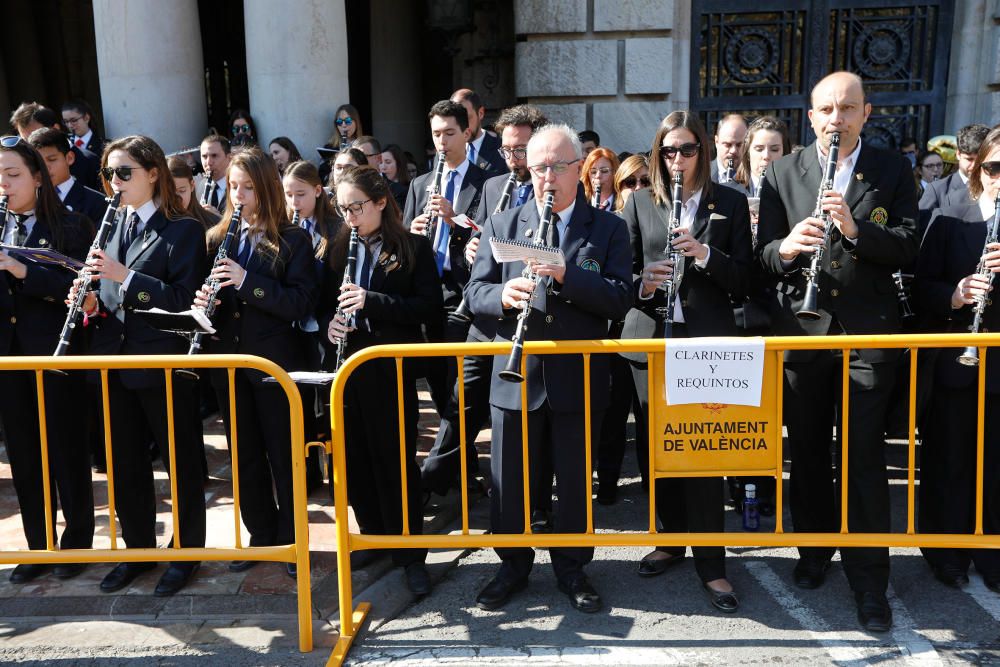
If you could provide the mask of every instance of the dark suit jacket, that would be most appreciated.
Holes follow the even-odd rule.
[[[372,271],[364,307],[357,315],[366,322],[348,335],[345,357],[369,346],[383,344],[424,343],[421,326],[437,320],[443,308],[441,291],[438,285],[437,267],[429,241],[424,237],[408,234],[404,238],[412,247],[414,254],[413,266],[405,266],[391,259],[397,254],[391,249],[383,247]],[[324,345],[331,350],[335,349],[325,334],[337,308],[343,274],[341,269],[336,276],[329,268],[319,309],[322,313],[319,320]],[[335,354],[326,354],[326,360],[332,364]]]
[[[246,277],[238,290],[232,286],[222,289],[218,295],[221,302],[212,318],[216,332],[206,350],[212,353],[232,353],[256,355],[269,359],[289,372],[307,368],[307,355],[293,326],[295,322],[312,315],[319,292],[319,281],[310,237],[301,227],[286,225],[281,228],[277,262],[272,263],[268,257],[255,250],[248,261]],[[255,379],[263,379],[260,373],[251,373]],[[217,249],[210,248],[213,257]]]
[[[402,211],[405,205],[408,190],[407,187],[402,185],[395,181],[385,178],[386,182],[393,198],[395,200]]]
[[[96,131],[92,131],[90,140],[86,144],[85,148],[100,159],[103,154],[104,149],[108,142],[105,138],[99,136]]]
[[[126,251],[124,258],[120,256],[121,237],[124,232],[124,220],[114,227],[106,249],[108,256],[121,262],[135,273],[125,293],[120,292],[122,284],[105,279],[100,281],[99,297],[104,317],[90,319],[94,329],[91,340],[91,353],[96,354],[185,354],[189,344],[182,336],[154,328],[133,311],[158,308],[171,312],[183,312],[191,307],[195,292],[208,274],[204,229],[199,222],[191,218],[168,219],[158,210],[148,221],[143,232]],[[163,385],[164,373],[158,370],[144,371],[122,371],[122,383],[129,388],[136,389]]]
[[[56,348],[67,311],[64,301],[76,274],[65,269],[24,262],[27,273],[22,281],[5,272],[0,273],[3,277],[0,283],[0,355],[51,355]],[[85,217],[77,213],[66,213],[61,222],[63,238],[60,246],[55,248],[51,228],[44,222],[36,219],[24,247],[52,249],[81,261],[86,257],[93,233],[90,223]],[[74,351],[79,352],[79,333],[74,338]]]
[[[963,204],[945,207],[929,227],[917,261],[912,289],[921,318],[921,331],[960,333],[968,332],[973,319],[973,309],[970,304],[956,310],[951,308],[951,297],[960,280],[975,272],[983,251],[989,221],[984,221],[978,205],[974,200]],[[929,351],[925,370],[933,367],[933,381],[925,383],[934,388],[962,388],[974,385],[978,377],[978,368],[961,365],[956,360],[962,349],[951,348]],[[995,360],[996,352],[989,350],[986,359],[987,389],[992,393],[1000,391],[1000,366]],[[980,332],[1000,332],[1000,311],[989,304],[984,311]]]
[[[62,202],[71,210],[82,214],[90,220],[95,226],[99,224],[108,206],[108,199],[101,193],[83,185],[81,181],[76,180]]]
[[[692,228],[693,236],[711,249],[705,270],[696,268],[693,257],[685,257],[685,268],[679,292],[684,319],[690,336],[734,336],[738,334],[733,313],[731,298],[741,299],[749,282],[752,266],[752,249],[748,207],[746,198],[733,189],[715,185],[702,195]],[[630,233],[633,261],[632,268],[635,302],[626,319],[622,337],[631,339],[661,337],[663,333],[662,317],[656,313],[656,308],[664,305],[665,293],[658,289],[648,301],[639,299],[642,269],[648,263],[664,259],[663,250],[668,246],[670,211],[669,204],[656,205],[648,188],[633,193],[622,212]],[[645,361],[646,354],[635,356],[635,361]]]
[[[855,245],[846,241],[836,228],[831,230],[829,247],[824,253],[820,271],[818,307],[821,317],[815,321],[798,319],[795,314],[801,307],[806,281],[801,269],[809,265],[810,256],[802,252],[787,270],[778,254],[780,244],[794,226],[813,213],[823,172],[814,143],[799,152],[770,163],[762,181],[757,251],[763,270],[771,276],[778,294],[771,320],[776,335],[821,335],[829,333],[834,316],[847,334],[891,334],[900,331],[897,299],[892,273],[916,259],[919,244],[916,234],[917,203],[916,190],[908,160],[902,155],[863,144],[845,197],[859,230]],[[901,354],[901,350],[862,350],[859,354],[869,362],[893,360]],[[807,361],[815,355],[814,351],[786,352],[787,361]]]
[[[538,287],[529,319],[526,340],[558,340],[601,339],[607,336],[608,322],[621,320],[632,303],[631,271],[632,255],[625,223],[614,214],[593,210],[578,193],[572,217],[559,245],[566,257],[566,272],[563,286],[545,280]],[[583,367],[580,355],[527,356],[528,410],[538,409],[546,400],[553,411],[583,412]],[[489,243],[481,243],[466,291],[466,298],[475,315],[499,319],[496,341],[510,341],[514,335],[519,311],[504,309],[501,303],[501,291],[508,281],[523,274],[523,262],[498,263],[494,258]],[[529,238],[525,232],[539,227],[539,214],[535,204],[529,204],[491,217],[482,236],[518,240]],[[503,409],[520,410],[520,385],[500,380],[496,374],[505,367],[508,355],[495,356],[490,395],[491,404]],[[603,409],[608,405],[609,361],[607,355],[593,355],[591,362],[591,399],[594,410]]]
[[[481,198],[482,186],[488,176],[475,165],[470,164],[463,179],[461,189],[455,199],[453,208],[457,214],[464,214],[475,220],[478,209],[482,205]],[[464,258],[464,249],[472,233],[470,228],[463,228],[456,225],[451,231],[449,239],[449,252],[452,277],[458,285],[464,286],[469,278],[469,268]],[[433,177],[433,172],[419,176],[411,182],[407,196],[403,216],[403,223],[408,229],[413,219],[422,214],[427,200],[427,188]],[[442,183],[442,194],[444,194],[445,183]]]
[[[71,145],[71,149],[75,156],[75,160],[70,169],[71,174],[77,179],[81,181],[87,187],[94,189],[99,188],[99,181],[98,174],[100,167],[100,155],[94,153],[89,150]]]
[[[966,204],[971,201],[967,185],[962,180],[957,171],[942,179],[931,182],[925,190],[919,200],[919,215],[918,238],[922,239],[927,229],[928,224],[936,209]]]
[[[479,150],[476,156],[476,166],[485,172],[490,176],[501,174],[505,175],[508,170],[505,161],[499,152],[501,145],[500,139],[495,135],[487,131],[485,135]]]

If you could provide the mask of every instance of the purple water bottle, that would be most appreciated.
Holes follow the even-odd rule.
[[[743,505],[743,528],[747,531],[758,531],[760,526],[758,507],[758,502],[756,498],[756,491],[755,484],[749,483],[744,487],[745,497]]]

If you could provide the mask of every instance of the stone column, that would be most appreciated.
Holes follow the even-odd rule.
[[[98,67],[105,126],[109,137],[143,134],[153,137],[167,153],[186,146],[196,146],[206,132],[206,103],[202,52],[197,0],[93,0]]]
[[[956,2],[949,68],[949,80],[944,133],[954,134],[962,127],[974,122],[992,126],[1000,120],[1000,37],[1000,4],[996,0],[989,0],[985,2]]]
[[[305,158],[314,161],[318,159],[315,148],[323,145],[334,132],[334,112],[338,105],[349,100],[346,29],[344,0],[287,0],[277,3],[266,0],[244,0],[244,7],[250,111],[254,118],[262,147],[276,136],[289,136]]]
[[[515,60],[517,96],[540,105],[553,120],[563,121],[578,129],[593,129],[600,135],[602,143],[616,151],[648,151],[658,122],[670,111],[678,107],[677,97],[687,101],[689,57],[677,47],[687,46],[687,23],[678,23],[678,15],[688,16],[688,0],[515,0],[515,31],[526,39],[517,43]]]

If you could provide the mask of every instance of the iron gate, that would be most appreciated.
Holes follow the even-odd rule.
[[[864,79],[872,113],[863,133],[867,142],[895,148],[904,137],[915,137],[919,144],[944,131],[945,99],[955,0],[902,3],[889,0],[795,0],[763,2],[764,8],[756,8],[743,0],[696,0],[692,5],[691,107],[705,118],[711,132],[724,114],[738,112],[750,117],[772,114],[788,123],[793,141],[806,144],[815,139],[806,115],[811,88],[827,73],[838,70],[854,71]]]

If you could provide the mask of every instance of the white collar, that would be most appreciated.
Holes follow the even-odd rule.
[[[968,177],[959,170],[957,170],[957,173],[960,178],[961,179],[963,184],[968,185],[969,179]]]
[[[138,214],[140,221],[144,224],[157,212],[158,207],[152,198],[137,208],[134,208],[130,206],[127,209],[127,215],[130,215],[134,212]]]
[[[845,168],[853,169],[861,150],[862,142],[859,138],[855,149],[847,156],[840,159],[838,163],[838,169]],[[816,148],[818,157],[821,167],[825,167],[827,158],[827,154],[823,154],[821,143],[817,139]]]
[[[447,179],[448,175],[453,171],[458,173],[460,178],[464,180],[466,174],[470,166],[470,162],[467,158],[455,168],[453,170],[446,165],[445,164],[446,170],[444,174],[444,179]]]
[[[58,194],[61,200],[64,200],[67,195],[72,188],[75,182],[75,178],[71,175],[68,179],[59,185],[55,186]]]
[[[977,201],[983,220],[989,221],[995,214],[996,210],[994,205],[995,201],[986,195],[985,190]]]
[[[553,214],[559,216],[559,221],[564,225],[564,229],[568,225],[574,211],[576,202],[576,197],[571,201],[570,205],[560,211],[553,211]],[[543,206],[543,201],[536,198],[536,207],[540,219]]]
[[[224,191],[227,187],[227,180],[224,172],[223,175],[220,179],[215,180],[216,187],[221,187]]]
[[[84,147],[88,144],[90,140],[93,135],[93,131],[91,128],[84,136],[78,137],[83,143]]]
[[[484,140],[486,135],[486,131],[481,126],[479,135],[474,139],[470,143],[474,146],[476,153],[477,157],[479,156],[482,144]]]
[[[700,204],[701,198],[704,190],[700,188],[692,194],[683,204],[683,208],[689,208],[693,203],[693,210],[696,212]]]

